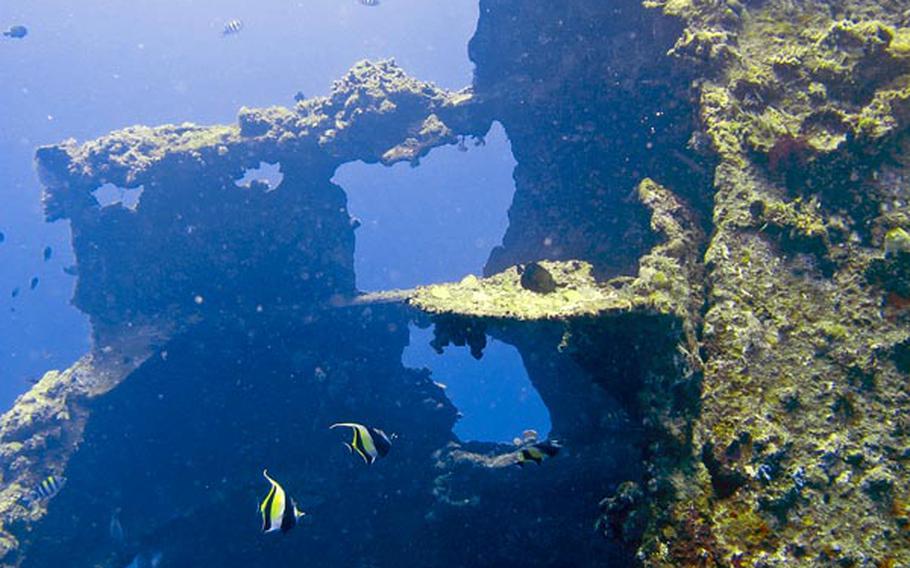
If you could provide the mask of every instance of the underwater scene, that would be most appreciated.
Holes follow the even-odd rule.
[[[491,567],[910,567],[910,0],[133,0],[6,0],[0,7],[0,564],[10,568]]]

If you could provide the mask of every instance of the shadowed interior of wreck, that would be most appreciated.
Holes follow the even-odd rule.
[[[301,321],[266,317],[254,324],[199,327],[166,343],[124,383],[94,405],[83,444],[67,468],[67,490],[51,503],[45,522],[27,537],[30,553],[22,565],[40,567],[67,561],[71,566],[125,565],[141,551],[160,551],[172,566],[217,565],[232,562],[289,562],[303,557],[313,566],[393,565],[405,553],[421,566],[447,566],[474,563],[508,563],[523,552],[537,559],[521,563],[542,566],[560,562],[584,565],[596,558],[622,558],[620,548],[591,535],[599,499],[622,481],[640,475],[641,460],[634,438],[616,403],[604,413],[580,416],[577,408],[610,398],[605,392],[578,395],[574,405],[559,400],[553,431],[568,447],[558,461],[539,467],[485,467],[450,452],[456,410],[426,372],[401,367],[400,359],[407,337],[407,321],[394,306],[333,310]],[[302,530],[274,542],[264,537],[248,538],[258,521],[256,506],[267,486],[258,471],[266,466],[308,513]],[[332,422],[349,420],[371,423],[398,434],[391,457],[369,468],[341,445],[348,435],[327,429]],[[557,379],[563,388],[589,380],[567,361],[538,367],[531,374],[552,392]],[[470,443],[457,451],[497,455],[513,451],[508,445]],[[109,527],[115,514],[124,531],[123,542],[112,539]],[[591,420],[603,422],[591,438]],[[573,541],[571,555],[562,548]]]

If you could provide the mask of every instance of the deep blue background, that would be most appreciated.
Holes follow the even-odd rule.
[[[307,95],[326,94],[332,82],[359,59],[392,57],[412,75],[454,89],[470,84],[472,70],[466,47],[477,21],[477,2],[465,0],[384,0],[380,7],[363,7],[354,0],[263,1],[217,0],[121,0],[61,1],[9,0],[0,5],[0,27],[23,23],[31,33],[24,40],[1,39],[0,46],[0,229],[7,237],[0,247],[0,406],[5,408],[47,369],[67,367],[88,349],[87,319],[69,305],[74,281],[61,270],[74,262],[66,223],[44,224],[32,159],[35,147],[72,137],[82,141],[125,126],[190,121],[202,124],[234,122],[239,106],[290,105],[298,89]],[[487,138],[487,145],[461,153],[452,147],[435,150],[417,169],[348,164],[334,178],[349,192],[351,212],[364,222],[357,234],[356,266],[359,288],[370,290],[457,279],[470,272],[479,273],[489,251],[500,240],[507,224],[506,211],[514,189],[510,175],[514,164],[505,135],[497,125]],[[451,350],[442,358],[431,352],[426,331],[414,337],[405,357],[406,364],[430,366],[465,416],[456,431],[465,438],[506,440],[526,426],[548,430],[548,414],[530,386],[514,348],[494,343],[480,364],[461,350]],[[221,37],[223,23],[236,17],[246,24],[240,35]],[[41,260],[46,245],[55,250],[50,262]],[[36,291],[27,290],[33,276],[41,278]],[[17,299],[9,295],[16,286],[23,290]]]

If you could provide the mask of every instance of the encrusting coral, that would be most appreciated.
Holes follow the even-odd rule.
[[[909,492],[903,462],[908,440],[903,415],[907,405],[905,378],[891,354],[908,339],[907,311],[893,306],[902,296],[893,288],[902,280],[893,238],[907,227],[908,195],[904,181],[910,156],[903,150],[907,133],[908,61],[906,21],[893,4],[874,2],[705,2],[674,0],[649,4],[683,20],[687,26],[672,54],[705,70],[699,89],[703,125],[720,160],[715,175],[714,233],[705,257],[710,288],[702,333],[705,357],[703,391],[692,443],[709,475],[692,474],[674,498],[677,507],[651,525],[640,555],[649,566],[690,565],[692,548],[701,548],[696,562],[702,566],[877,565],[910,563],[910,550],[891,505]],[[700,529],[693,534],[668,530],[692,519],[693,496]]]

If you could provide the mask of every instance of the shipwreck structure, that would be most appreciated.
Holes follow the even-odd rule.
[[[0,553],[4,566],[123,567],[142,555],[160,554],[165,566],[271,565],[303,559],[313,566],[396,566],[404,554],[413,566],[908,566],[910,413],[906,383],[910,367],[910,145],[910,21],[904,3],[855,0],[826,2],[482,0],[477,32],[469,48],[477,69],[473,86],[453,93],[410,77],[392,62],[360,62],[324,96],[300,101],[292,108],[241,109],[236,125],[134,127],[82,144],[71,141],[37,150],[47,219],[69,221],[80,273],[74,303],[92,318],[94,349],[69,369],[50,372],[0,420]],[[437,147],[484,134],[495,120],[506,128],[518,165],[509,229],[491,254],[483,276],[406,291],[358,294],[353,267],[354,227],[332,173],[344,162],[415,162]],[[514,447],[460,442],[451,432],[458,412],[425,370],[404,368],[400,359],[414,320],[434,325],[434,347],[466,346],[479,358],[490,334],[516,346],[567,450],[533,474],[515,467]],[[265,464],[284,484],[314,498],[300,538],[269,541],[250,537]],[[326,427],[339,417],[382,424],[401,435],[392,458],[369,470],[328,449],[338,442]],[[136,207],[101,206],[94,193],[107,184],[142,192]],[[276,187],[236,182],[261,163],[279,164],[284,180]],[[67,478],[65,489],[52,500],[28,502],[28,491],[48,474]],[[111,517],[122,527],[122,538],[110,539]]]

